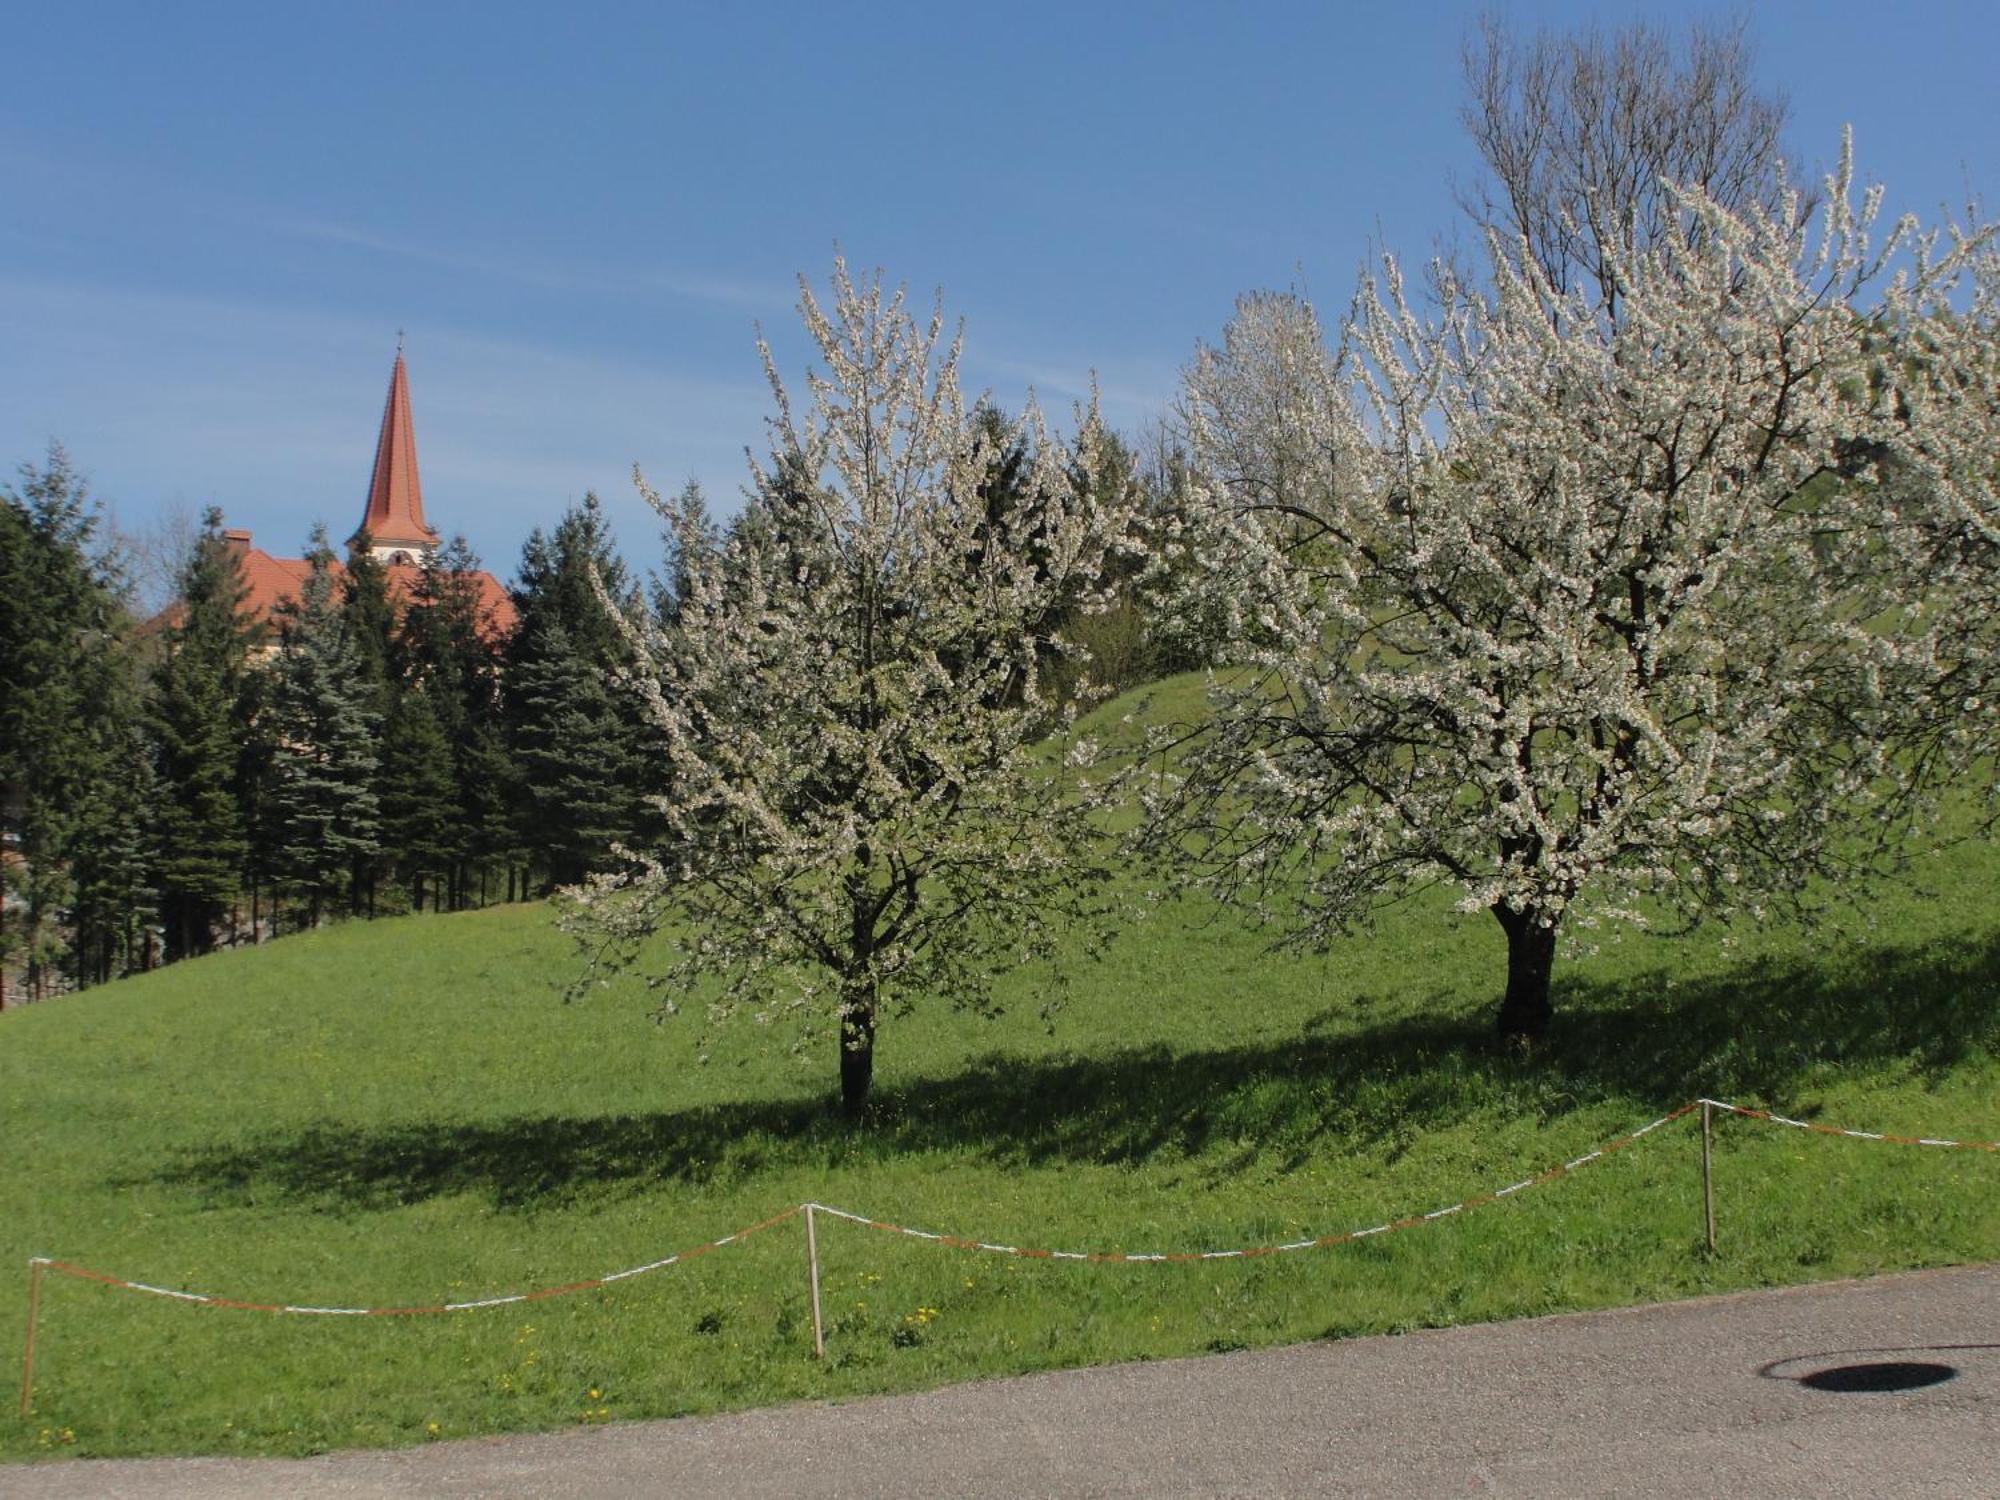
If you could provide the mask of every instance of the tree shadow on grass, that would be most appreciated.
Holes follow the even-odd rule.
[[[1806,962],[1752,964],[1690,981],[1663,969],[1613,983],[1574,977],[1559,990],[1557,1020],[1547,1041],[1530,1051],[1494,1045],[1483,1010],[1369,1023],[1341,1011],[1316,1018],[1296,1037],[1265,1045],[1177,1052],[1156,1045],[1072,1058],[982,1056],[961,1072],[880,1086],[867,1124],[851,1126],[829,1101],[748,1100],[639,1114],[519,1116],[490,1121],[317,1128],[189,1154],[143,1180],[184,1189],[210,1205],[291,1200],[336,1212],[380,1210],[449,1194],[479,1193],[504,1210],[536,1210],[665,1182],[750,1186],[765,1172],[843,1169],[930,1152],[1020,1166],[1186,1162],[1193,1173],[1221,1177],[1260,1160],[1282,1172],[1327,1148],[1395,1155],[1423,1133],[1481,1114],[1551,1118],[1604,1102],[1630,1103],[1636,1112],[1673,1106],[1702,1093],[1802,1108],[1793,1097],[1847,1067],[1898,1066],[1932,1081],[1975,1054],[2000,1052],[2000,931],[1983,937]]]

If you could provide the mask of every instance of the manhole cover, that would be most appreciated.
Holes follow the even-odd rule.
[[[1953,1366],[1929,1362],[1895,1361],[1852,1364],[1833,1367],[1798,1377],[1800,1383],[1821,1391],[1836,1392],[1881,1392],[1911,1390],[1940,1383],[1954,1378],[1958,1372]]]

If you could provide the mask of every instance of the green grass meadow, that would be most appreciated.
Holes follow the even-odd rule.
[[[575,959],[543,906],[354,924],[204,960],[0,1017],[0,1357],[22,1349],[29,1256],[47,1255],[158,1285],[271,1303],[402,1305],[481,1297],[600,1275],[713,1239],[809,1199],[916,1226],[1036,1248],[1165,1251],[1271,1244],[1436,1208],[1566,1160],[1703,1092],[1871,1130],[2000,1138],[2000,856],[1968,842],[1829,925],[1670,940],[1630,935],[1560,969],[1555,1032],[1533,1053],[1488,1044],[1504,953],[1496,923],[1419,898],[1329,955],[1277,956],[1233,915],[1169,905],[1132,924],[1103,962],[1069,972],[1064,1007],[1043,1017],[1049,973],[1018,974],[995,1021],[927,1003],[883,1023],[873,1119],[855,1129],[833,1107],[835,1056],[748,1021],[707,1032],[697,1013],[656,1025],[636,990],[561,1001]],[[2000,1156],[1837,1140],[1735,1119],[1717,1124],[1718,1254],[1702,1248],[1698,1129],[1691,1118],[1533,1192],[1404,1232],[1319,1251],[1189,1265],[1048,1263],[943,1248],[821,1219],[828,1359],[813,1360],[803,1227],[797,1218],[683,1266],[548,1302],[424,1318],[303,1318],[206,1308],[50,1275],[43,1284],[34,1411],[0,1405],[0,1454],[301,1453],[924,1388],[975,1377],[1546,1313],[2000,1256]]]

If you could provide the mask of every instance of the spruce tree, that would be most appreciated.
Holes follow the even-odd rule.
[[[267,930],[274,936],[282,929],[282,893],[279,887],[279,849],[282,839],[271,797],[279,746],[278,733],[270,708],[272,677],[268,671],[250,670],[244,673],[237,698],[236,717],[241,727],[237,747],[233,788],[245,841],[241,880],[242,894],[248,897],[252,941],[261,941]]]
[[[682,601],[688,596],[695,574],[712,563],[722,544],[722,532],[712,518],[699,482],[691,479],[683,488],[677,505],[688,518],[686,536],[677,535],[670,526],[662,534],[663,568],[651,578],[650,595],[656,619],[663,629],[671,629],[677,623]]]
[[[216,928],[237,894],[249,849],[239,792],[239,754],[248,726],[245,699],[247,659],[261,632],[243,620],[240,609],[246,591],[237,557],[221,535],[221,513],[212,507],[180,577],[179,619],[168,633],[164,653],[154,672],[149,716],[160,796],[156,822],[158,887],[169,958],[210,951]]]
[[[382,745],[401,687],[397,641],[399,611],[390,591],[388,571],[373,553],[371,536],[364,530],[352,538],[341,593],[345,632],[354,650],[365,697],[377,720],[376,742],[378,769],[374,788],[379,802],[382,790]],[[374,852],[356,856],[350,872],[349,906],[352,910],[373,916],[375,899],[388,854],[379,844]]]
[[[379,810],[375,784],[379,719],[358,653],[334,599],[333,558],[322,528],[315,528],[308,557],[311,568],[296,606],[286,613],[283,644],[271,682],[269,712],[275,749],[268,796],[268,822],[275,832],[274,867],[286,886],[305,902],[309,924],[317,926],[325,910],[351,884],[353,869],[379,848]]]
[[[372,554],[372,539],[364,530],[352,540],[340,590],[341,610],[344,633],[355,655],[358,674],[371,698],[370,706],[379,717],[386,719],[393,676],[394,644],[397,631],[397,610],[390,592],[386,567]]]
[[[506,680],[512,714],[514,754],[521,776],[524,839],[553,885],[573,884],[602,862],[612,842],[631,839],[636,816],[631,724],[609,689],[603,666],[577,651],[561,621],[546,616],[536,622]]]
[[[598,499],[590,494],[567,512],[550,535],[535,531],[526,544],[513,596],[518,618],[502,682],[509,741],[520,780],[516,811],[522,844],[550,886],[575,883],[605,863],[613,842],[634,842],[646,828],[647,724],[630,696],[610,690],[613,679],[633,664],[630,647],[610,608],[640,609],[640,599],[615,548]],[[656,610],[669,611],[677,584],[656,585]]]
[[[108,693],[93,736],[97,773],[94,789],[79,807],[72,851],[73,913],[72,970],[78,985],[101,983],[150,962],[148,923],[158,896],[152,885],[151,819],[158,799],[137,682],[129,661],[107,678]]]
[[[438,877],[448,874],[457,852],[455,829],[459,813],[451,745],[436,712],[431,691],[421,682],[399,694],[383,737],[380,809],[383,844],[393,859],[399,877],[408,882],[413,907],[422,910],[426,890]]]
[[[490,620],[483,615],[478,581],[479,561],[462,537],[455,537],[425,562],[404,617],[397,650],[406,687],[421,687],[428,710],[448,748],[450,820],[443,844],[443,872],[448,882],[443,903],[456,910],[465,904],[472,866],[504,850],[508,840],[504,800],[494,795],[491,779],[504,764],[493,753],[499,714],[497,649]]]
[[[6,971],[19,967],[31,994],[39,995],[59,975],[81,984],[109,973],[106,964],[90,956],[99,919],[123,924],[130,912],[104,913],[110,890],[91,869],[113,842],[128,837],[135,806],[118,795],[122,753],[129,753],[129,653],[120,579],[112,565],[95,550],[98,510],[61,447],[52,445],[44,468],[23,467],[20,488],[0,490],[0,731],[0,785],[12,805],[7,810],[15,857],[0,861],[8,899],[0,903],[0,1005],[6,1002]],[[79,915],[93,927],[91,943],[79,943]]]
[[[455,759],[461,781],[462,845],[471,867],[459,896],[461,905],[473,899],[472,882],[476,877],[478,905],[486,904],[488,879],[495,865],[505,866],[511,887],[513,869],[522,849],[512,814],[518,802],[519,777],[494,697],[484,701],[480,712],[470,723],[466,739]]]

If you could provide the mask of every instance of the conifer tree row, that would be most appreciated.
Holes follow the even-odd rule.
[[[614,843],[632,840],[643,822],[649,758],[643,753],[644,725],[628,696],[612,691],[614,677],[631,665],[630,652],[610,610],[638,610],[637,592],[614,548],[598,498],[588,494],[548,535],[537,529],[526,543],[514,600],[518,617],[503,676],[506,721],[516,778],[513,812],[518,843],[545,890],[579,881],[606,860]]]
[[[97,506],[59,448],[0,497],[0,650],[7,692],[0,699],[0,813],[10,848],[0,929],[0,1004],[107,980],[140,968],[345,917],[453,909],[550,893],[620,866],[623,849],[658,842],[674,794],[658,729],[622,685],[635,665],[626,624],[643,619],[672,641],[693,574],[763,531],[810,526],[810,509],[774,501],[717,526],[695,490],[680,502],[690,519],[645,587],[619,557],[602,505],[590,494],[526,542],[511,597],[516,622],[504,638],[482,611],[477,558],[461,538],[446,544],[407,586],[395,584],[364,532],[337,563],[322,527],[313,531],[301,591],[266,621],[251,612],[238,550],[211,509],[178,571],[175,605],[149,623],[134,620],[127,583],[100,538]],[[1076,626],[1124,633],[1130,649],[1091,648],[1108,671],[1064,692],[1122,688],[1165,661],[1132,577],[1129,607]],[[980,416],[995,441],[975,501],[995,522],[1043,503],[1010,424],[996,409]],[[1107,436],[1107,483],[1160,493]]]
[[[52,446],[42,467],[23,467],[18,487],[0,489],[0,728],[0,795],[6,798],[11,847],[0,860],[5,900],[0,902],[0,1006],[22,997],[39,998],[55,982],[88,982],[129,966],[149,894],[146,887],[144,811],[151,803],[145,760],[134,729],[135,695],[119,576],[99,549],[95,506],[62,448]],[[9,974],[20,982],[10,995]]]
[[[274,842],[274,866],[282,881],[306,903],[308,924],[315,926],[350,886],[353,866],[379,849],[378,715],[356,646],[335,604],[331,554],[323,527],[314,530],[308,559],[311,569],[299,599],[287,614],[284,646],[271,676],[268,737],[274,747],[267,824]]]
[[[210,951],[242,888],[253,851],[246,805],[255,767],[249,731],[257,685],[248,672],[250,652],[262,643],[262,628],[245,621],[241,606],[247,591],[237,562],[221,532],[221,513],[211,507],[180,579],[179,618],[166,630],[164,652],[154,670],[147,716],[159,789],[154,846],[166,956],[170,960]]]

